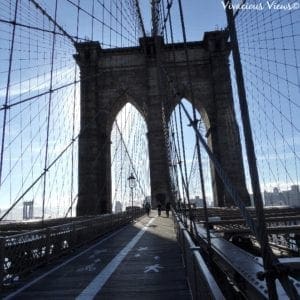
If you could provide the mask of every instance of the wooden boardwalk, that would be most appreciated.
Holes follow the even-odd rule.
[[[55,266],[46,270],[37,277],[31,279],[13,293],[3,299],[69,299],[146,300],[168,299],[172,300],[191,299],[190,293],[186,280],[179,247],[176,241],[172,220],[163,216],[157,217],[156,212],[152,212],[151,218],[144,217],[134,224],[126,227],[98,241],[93,245],[85,249]]]

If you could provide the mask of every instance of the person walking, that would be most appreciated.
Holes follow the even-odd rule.
[[[160,202],[157,204],[158,216],[161,216],[161,210],[162,206]]]
[[[166,214],[167,218],[169,218],[170,204],[170,202],[167,202],[166,205],[165,210],[166,208]]]
[[[148,218],[150,214],[150,210],[151,206],[150,208],[150,203],[148,202],[146,202],[145,207]]]

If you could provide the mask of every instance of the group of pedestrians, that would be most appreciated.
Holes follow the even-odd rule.
[[[151,206],[149,202],[146,202],[145,206],[146,212],[149,217],[150,214]],[[167,202],[165,206],[166,213],[166,217],[169,217],[170,207],[170,202]],[[157,205],[158,216],[161,216],[162,205],[159,201]]]

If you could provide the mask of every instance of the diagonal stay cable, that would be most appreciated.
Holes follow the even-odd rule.
[[[260,237],[260,233],[257,225],[247,210],[245,205],[238,194],[236,189],[227,175],[224,171],[221,165],[212,152],[206,143],[200,132],[194,123],[191,123],[199,140],[206,151],[209,157],[212,161],[218,174],[223,182],[225,187],[227,191],[231,196],[235,203],[239,208],[244,218],[246,223],[257,239],[261,243]],[[268,255],[273,264],[273,266],[279,274],[282,274],[278,278],[286,290],[293,289],[295,290],[293,292],[297,294],[295,287],[286,274],[283,272],[281,263],[280,263],[278,258],[274,255],[268,243],[265,246],[266,255]],[[182,103],[180,103],[188,119],[192,122],[192,119],[187,110]],[[300,299],[296,297],[291,299]]]
[[[9,57],[9,64],[7,80],[6,87],[6,91],[4,104],[4,108],[3,125],[1,142],[0,161],[0,185],[1,187],[2,177],[3,166],[4,154],[5,140],[6,126],[7,114],[8,108],[7,108],[9,96],[9,89],[11,81],[11,74],[13,59],[14,48],[16,31],[16,25],[14,25],[13,28],[11,42]],[[14,21],[16,21],[17,17],[18,7],[19,1],[17,0],[16,2],[14,14]]]
[[[194,90],[192,82],[192,74],[190,62],[190,57],[187,45],[186,27],[184,18],[182,2],[181,0],[178,0],[178,2],[182,35],[184,43],[184,54],[186,62],[187,71],[188,79],[188,88],[190,92],[191,102],[192,102],[193,122],[196,127],[198,123],[196,111],[195,98]],[[198,162],[199,176],[203,201],[203,203],[205,214],[205,219],[207,225],[208,223],[207,203],[206,194],[204,180],[203,170],[200,145],[198,140],[196,136],[196,146]],[[210,232],[208,226],[206,226],[207,239],[210,250],[211,245]],[[179,107],[181,110],[181,105]]]
[[[139,25],[141,28],[143,35],[143,37],[146,37],[146,33],[143,20],[140,7],[139,2],[138,0],[134,0],[134,1],[136,12],[138,16],[139,21]]]
[[[91,167],[91,169],[95,169],[97,166],[97,164],[101,158],[102,154],[103,154],[103,150],[107,145],[108,141],[105,142],[107,143],[102,144],[101,148],[98,152],[93,160]],[[76,195],[74,197],[71,204],[68,209],[65,216],[66,217],[72,209],[72,206],[78,197],[78,196],[81,192],[81,188]],[[110,165],[111,167],[114,162],[116,158],[116,152],[112,159]],[[122,142],[121,138],[118,142],[118,147],[117,145],[116,151],[117,151],[120,146],[121,144],[122,146]],[[103,184],[102,187],[100,195],[103,192],[105,184]],[[129,116],[129,113],[126,118],[125,125],[124,125],[125,127]],[[98,118],[95,115],[94,120]],[[97,202],[96,205],[99,205],[99,202]],[[88,127],[89,125],[90,124],[85,125]],[[121,129],[123,130],[124,128],[122,127]]]
[[[28,0],[33,3],[37,9],[41,11],[43,15],[45,15],[60,31],[75,45],[76,42],[74,38],[63,29],[63,27],[58,24],[57,21],[52,18],[45,9],[34,0]]]
[[[3,23],[14,25],[25,28],[38,31],[54,34],[60,36],[65,36],[65,33],[63,32],[55,32],[52,30],[48,30],[43,28],[39,28],[39,27],[26,24],[20,23],[21,22],[16,22],[9,20],[1,19],[0,17],[0,22]],[[73,39],[77,37],[75,37],[70,35]]]
[[[170,17],[171,13],[171,9],[173,4],[173,0],[167,0],[167,12],[164,17],[163,23],[161,31],[161,35],[165,29],[166,29],[167,23]]]
[[[51,90],[47,89],[46,91],[27,98],[23,99],[19,101],[14,102],[5,106],[0,107],[0,111],[4,110],[8,108],[11,108],[15,106],[35,99],[49,94],[49,93],[53,93],[60,90],[70,86],[75,85],[79,83],[84,81],[89,80],[98,76],[104,73],[104,71],[101,71],[89,76],[85,76],[85,78],[72,81],[61,86],[54,88]]]
[[[24,197],[43,177],[61,158],[72,146],[83,134],[89,127],[99,116],[101,112],[101,110],[99,110],[95,115],[93,119],[88,122],[81,130],[71,141],[56,157],[47,167],[45,167],[43,171],[29,186],[14,202],[8,210],[0,217],[0,221],[2,221],[12,210]],[[100,155],[99,155],[97,159],[99,159]],[[103,147],[105,146],[104,144]],[[102,152],[101,150],[100,153]]]
[[[245,139],[245,144],[249,167],[250,176],[254,199],[255,208],[258,221],[257,228],[257,234],[256,236],[260,244],[263,261],[263,265],[265,270],[265,278],[270,299],[278,299],[275,280],[277,276],[286,292],[292,299],[299,299],[299,296],[295,287],[289,279],[287,273],[280,271],[279,262],[278,258],[274,254],[268,242],[262,198],[260,189],[258,171],[256,163],[256,159],[252,134],[251,129],[249,113],[242,67],[235,21],[232,10],[228,7],[232,5],[232,0],[224,0],[224,4],[227,5],[226,9],[226,13],[228,25],[228,30],[232,47],[232,51],[234,66],[237,82],[237,88]]]
[[[229,178],[227,174],[223,169],[221,164],[210,149],[198,128],[196,123],[191,121],[193,120],[188,111],[182,102],[180,102],[180,105],[183,109],[195,132],[197,138],[200,142],[208,155],[214,166],[228,193],[232,198],[235,204],[239,209],[247,225],[261,245],[261,233],[256,223],[247,210],[245,205],[239,195],[235,187]],[[291,299],[299,299],[296,288],[293,284],[293,281],[290,280],[285,271],[284,273],[284,268],[277,257],[273,253],[269,245],[269,244],[264,245],[265,249],[265,253],[268,257],[268,260],[272,261],[272,265],[273,269],[277,272],[278,278],[282,285],[285,289],[289,295],[296,296]],[[177,97],[180,95],[176,89],[165,68],[162,66],[162,70],[165,74],[169,83],[170,88],[172,89],[175,97]]]
[[[146,195],[146,194],[143,188],[142,187],[140,182],[138,178],[138,174],[137,173],[134,165],[133,162],[132,158],[128,150],[126,143],[125,143],[123,135],[119,127],[117,120],[116,120],[115,124],[116,124],[117,129],[119,133],[123,144],[125,148],[125,152],[127,153],[130,163],[133,169],[133,171],[137,179],[137,181],[141,190],[144,195],[145,197]]]

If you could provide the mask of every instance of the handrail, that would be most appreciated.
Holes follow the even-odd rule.
[[[73,249],[81,245],[97,238],[131,222],[132,218],[131,212],[123,212],[115,214],[109,214],[98,216],[84,220],[76,221],[53,226],[0,237],[0,290],[6,287],[11,287],[28,274],[41,265],[46,264],[69,252]],[[144,209],[135,209],[133,213],[133,218],[136,219],[144,214]]]
[[[178,241],[182,250],[184,262],[188,280],[190,287],[192,293],[193,299],[197,300],[204,299],[212,299],[216,300],[225,299],[224,295],[219,287],[200,253],[200,248],[196,246],[187,230],[185,228],[183,224],[174,210],[172,210],[173,212],[175,228]]]

